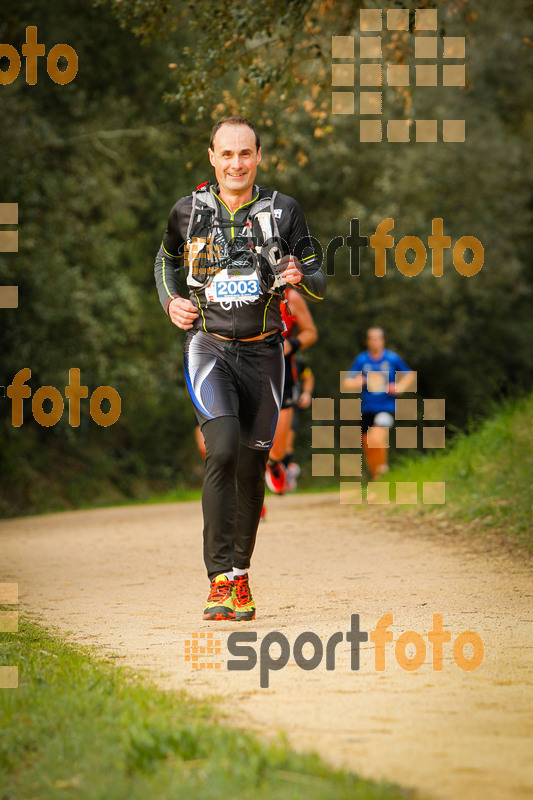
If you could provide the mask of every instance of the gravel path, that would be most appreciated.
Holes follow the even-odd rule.
[[[531,565],[505,553],[488,553],[458,537],[449,540],[414,529],[411,521],[391,519],[377,508],[355,510],[339,504],[335,494],[269,497],[267,522],[261,523],[251,576],[259,614],[249,623],[204,623],[200,617],[208,589],[201,558],[201,511],[199,502],[109,508],[11,520],[0,523],[1,581],[18,582],[22,610],[36,613],[71,639],[101,647],[101,653],[150,673],[164,689],[184,688],[195,696],[218,695],[229,722],[270,736],[283,728],[295,748],[318,751],[330,763],[347,766],[364,776],[393,780],[438,800],[530,800],[533,796],[533,586]],[[252,671],[228,671],[227,637],[233,632],[257,632],[256,652],[266,679],[266,656],[260,657],[261,640],[272,630],[284,634],[292,650],[285,668],[268,672],[269,688],[261,688],[259,663]],[[436,612],[454,639],[464,630],[475,631],[484,642],[484,659],[477,670],[466,672],[455,663],[451,643],[444,643],[442,671],[434,671],[428,637]],[[394,642],[385,645],[385,671],[375,671],[373,642],[362,642],[359,671],[351,669],[350,644],[345,640],[352,614],[359,614],[361,630],[372,631],[383,614],[392,613]],[[304,671],[294,660],[293,643],[304,631],[313,631],[325,643],[338,630],[345,635],[336,648],[335,670],[325,670],[325,656],[314,670]],[[404,670],[395,659],[395,642],[405,630],[421,633],[427,648],[425,662],[415,671]],[[185,658],[186,641],[196,641],[203,645],[209,632],[220,642],[220,654],[200,655],[198,663],[214,664],[195,670]],[[272,661],[282,654],[279,645],[270,644]],[[303,647],[304,659],[313,656],[313,645]],[[474,652],[468,644],[463,653],[468,657]],[[414,645],[407,646],[407,656],[414,654]]]

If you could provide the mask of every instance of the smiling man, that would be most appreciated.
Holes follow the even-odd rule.
[[[284,376],[281,302],[287,285],[291,285],[309,300],[322,300],[327,286],[302,210],[294,198],[254,184],[261,157],[260,137],[253,123],[237,115],[221,120],[212,130],[208,153],[217,183],[199,185],[193,194],[180,199],[171,210],[167,229],[155,262],[155,275],[160,301],[174,325],[185,331],[184,366],[186,383],[205,440],[206,456],[202,503],[204,522],[204,559],[211,587],[202,618],[209,620],[231,619],[252,620],[257,612],[247,577],[264,499],[266,463],[278,421]],[[180,271],[185,272],[188,297],[180,295]]]

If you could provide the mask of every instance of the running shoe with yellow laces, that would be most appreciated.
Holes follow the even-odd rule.
[[[203,620],[222,620],[226,619],[231,620],[235,619],[234,600],[234,581],[224,574],[220,574],[214,578],[211,582],[210,592],[208,597],[206,606],[203,613]]]
[[[238,574],[233,576],[235,594],[234,599],[235,620],[240,621],[247,620],[251,620],[255,618],[256,608],[254,600],[249,586],[248,573]]]

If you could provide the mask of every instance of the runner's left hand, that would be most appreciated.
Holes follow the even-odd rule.
[[[298,406],[303,409],[307,408],[311,405],[312,399],[311,393],[308,391],[303,391],[300,397],[298,402]]]
[[[287,255],[279,259],[277,263],[278,269],[284,269],[281,273],[281,277],[285,283],[294,285],[300,282],[303,278],[301,264],[297,258],[291,255]]]

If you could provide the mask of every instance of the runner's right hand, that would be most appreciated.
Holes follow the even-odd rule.
[[[181,329],[188,330],[193,327],[193,322],[199,315],[196,307],[189,299],[178,297],[173,299],[169,305],[169,315],[172,322]]]

